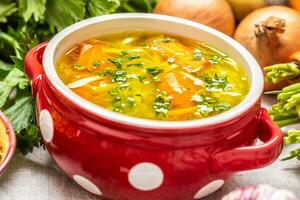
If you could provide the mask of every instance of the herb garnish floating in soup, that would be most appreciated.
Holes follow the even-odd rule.
[[[249,86],[246,74],[241,66],[228,56],[206,44],[196,41],[184,38],[167,35],[138,32],[130,33],[115,34],[88,40],[77,45],[63,55],[57,64],[57,73],[65,84],[74,92],[88,100],[98,105],[117,112],[136,117],[163,120],[185,120],[198,119],[214,115],[228,110],[240,103],[248,92]]]

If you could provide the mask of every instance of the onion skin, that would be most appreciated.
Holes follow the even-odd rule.
[[[294,61],[300,63],[300,50],[296,52],[291,55],[290,55],[289,59],[292,61]]]
[[[261,185],[246,187],[248,188],[242,188],[231,192],[222,198],[222,200],[297,200],[297,199],[294,194],[288,191],[289,190],[276,189],[268,185],[262,184]]]
[[[267,5],[265,0],[231,0],[227,0],[230,4],[234,13],[235,17],[238,21],[242,20],[245,16],[254,10],[265,6]]]
[[[235,22],[233,13],[230,6],[226,0],[159,0],[154,10],[154,13],[175,16],[187,19],[209,26],[218,30],[230,36],[232,36],[234,32],[235,28]]]
[[[290,8],[283,6],[271,6],[259,9],[249,14],[239,25],[235,33],[234,38],[249,50],[256,59],[262,68],[271,65],[279,63],[285,63],[290,61],[290,55],[300,50],[300,13]],[[290,84],[291,80],[287,80],[276,83],[276,84],[267,82],[265,85],[265,91],[276,90]],[[292,82],[297,81],[299,80],[293,80]]]

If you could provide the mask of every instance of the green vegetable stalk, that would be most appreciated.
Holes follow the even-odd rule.
[[[290,130],[292,131],[288,131],[287,135],[284,140],[286,144],[293,144],[300,143],[300,130]],[[282,160],[288,160],[294,158],[298,158],[296,159],[300,160],[300,148],[298,148],[296,149],[291,152],[290,151],[290,156],[287,157]]]
[[[152,12],[153,8],[157,2],[156,0],[0,0],[0,108],[8,117],[12,123],[17,137],[17,144],[18,150],[24,154],[31,152],[34,147],[38,147],[40,143],[40,139],[34,113],[35,107],[35,101],[31,95],[30,86],[24,72],[23,64],[25,56],[29,49],[41,42],[49,39],[58,31],[80,20],[91,17],[118,12]]]
[[[300,83],[298,83],[286,87],[284,88],[280,91],[270,92],[265,93],[268,94],[277,94],[277,98],[278,102],[271,107],[268,112],[273,120],[274,121],[281,127],[300,122]],[[293,144],[300,143],[300,130],[289,130],[285,139],[285,143],[288,144]],[[300,148],[299,148],[289,153],[291,155],[283,159],[284,160],[293,159],[291,158],[296,158],[300,161]]]
[[[279,82],[283,80],[290,79],[294,79],[298,77],[300,73],[299,64],[294,62],[289,63],[279,64],[265,67],[264,70],[266,73],[266,80],[275,83]]]

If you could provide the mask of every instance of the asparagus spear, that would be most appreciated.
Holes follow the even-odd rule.
[[[292,63],[288,63],[278,64],[274,65],[265,67],[264,70],[266,73],[266,80],[271,82],[276,83],[282,80],[289,79],[293,79],[299,76],[300,74],[299,64],[295,62],[290,62]]]
[[[284,88],[280,91],[276,91],[266,92],[266,94],[271,95],[277,95],[278,103],[274,105],[269,109],[269,113],[274,121],[281,127],[300,122],[300,82],[295,84],[291,85]],[[290,60],[295,62],[274,65],[263,68],[266,73],[266,81],[270,81],[274,83],[287,79],[297,79],[300,75],[300,51],[295,53],[290,56]],[[293,144],[300,143],[300,130],[289,130],[285,138],[285,144]],[[289,156],[283,159],[284,160],[295,158],[300,159],[300,148],[291,151]]]
[[[291,144],[300,143],[300,130],[290,130],[292,131],[288,131],[287,135],[284,140],[286,144]],[[281,160],[288,160],[294,158],[298,158],[296,159],[300,160],[300,148],[299,148],[297,149],[296,149],[292,151],[291,151],[289,156]]]
[[[268,111],[272,119],[281,127],[300,122],[300,83],[297,83],[284,88],[280,91],[273,92],[269,92],[266,94],[277,94],[277,98],[278,102],[271,107]],[[300,143],[300,130],[290,130],[285,137],[285,143],[288,144]],[[296,158],[300,161],[300,148],[297,149],[291,152],[289,156],[283,159],[284,160],[293,159],[291,158]]]

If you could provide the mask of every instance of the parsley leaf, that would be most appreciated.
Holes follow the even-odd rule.
[[[0,5],[0,23],[6,23],[7,21],[7,17],[11,15],[18,10],[16,6],[16,2],[12,2],[5,0],[1,0]]]
[[[82,65],[78,64],[76,64],[72,67],[76,70],[80,70],[79,71],[87,69],[86,68],[86,67]]]
[[[228,56],[223,56],[213,55],[209,55],[208,60],[210,63],[215,65],[223,63],[223,59],[227,57]]]
[[[124,61],[124,59],[122,58],[109,58],[111,59],[107,59],[111,62],[119,69],[121,68]]]
[[[46,8],[46,0],[19,0],[19,9],[20,15],[24,18],[25,22],[28,22],[31,17],[33,16],[34,20],[37,22],[44,19],[44,15]]]
[[[231,108],[231,104],[224,102],[226,103],[221,103],[215,106],[215,110],[219,111],[223,112],[221,111],[225,111]]]
[[[160,92],[155,99],[153,103],[153,108],[155,109],[156,113],[156,115],[163,114],[163,116],[167,116],[166,115],[171,106],[171,99],[173,99],[169,96],[168,96],[167,92]]]
[[[118,71],[114,71],[116,72],[112,74],[111,79],[112,77],[112,82],[115,83],[115,82],[119,83],[123,83],[127,81],[127,75],[126,77],[127,73],[126,72],[121,70],[116,70]]]
[[[30,123],[32,119],[32,115],[34,111],[34,101],[33,97],[29,96],[24,96],[26,97],[22,97],[16,100],[14,105],[4,111],[7,116],[10,120],[16,132],[19,132],[24,129],[28,128],[28,124]]]
[[[134,98],[129,96],[130,97],[126,97],[123,93],[125,89],[121,87],[116,87],[108,91],[112,99],[112,101],[113,111],[118,112],[123,112],[132,110],[136,103]]]
[[[86,10],[85,7],[85,0],[47,0],[46,8],[46,20],[50,27],[50,29],[53,33],[55,30],[59,31],[68,26],[80,20],[84,19]]]
[[[11,56],[12,59],[15,64],[15,65],[19,70],[23,71],[24,65],[23,67],[25,57],[27,52],[33,47],[37,45],[39,42],[39,41],[36,36],[36,35],[32,37],[27,33],[21,33],[20,36],[18,45],[15,46],[16,50],[16,56]]]
[[[35,124],[34,105],[34,100],[29,91],[26,96],[22,96],[15,101],[14,105],[5,110],[4,111],[4,112],[10,120],[13,126],[16,133],[18,144],[18,149],[24,154],[28,154],[26,153],[31,152],[34,146],[38,146],[40,141],[37,127],[33,124]]]
[[[23,65],[26,52],[35,45],[39,42],[37,41],[36,37],[30,38],[28,34],[20,34],[20,44],[18,44],[12,37],[8,38],[11,40],[10,43],[17,53],[16,56],[11,57],[15,63],[15,67],[9,66],[4,67],[2,66],[0,70],[10,70],[5,77],[0,79],[0,107],[5,113],[12,123],[13,124],[17,139],[17,144],[18,150],[24,154],[32,151],[34,146],[39,146],[40,139],[38,134],[38,130],[35,124],[34,107],[34,100],[31,96],[30,88],[29,83],[23,71]]]
[[[161,42],[166,43],[172,42],[176,40],[170,37],[165,37],[167,38],[163,38],[161,41]]]
[[[204,116],[208,116],[210,114],[214,112],[222,112],[227,110],[231,108],[231,104],[224,102],[226,103],[218,103],[218,99],[216,98],[210,97],[204,94],[197,94],[192,96],[192,100],[197,103],[197,109],[196,114],[200,114]]]
[[[152,75],[152,76],[156,76],[162,72],[163,72],[163,69],[162,69],[158,67],[152,67],[150,68],[146,68],[146,71]]]
[[[28,85],[28,81],[23,72],[16,68],[13,68],[8,74],[1,82],[0,80],[0,108],[2,108],[5,104],[7,101],[9,96],[17,85],[21,89],[23,89],[27,87]]]
[[[228,76],[223,76],[216,74],[215,75],[211,77],[207,76],[201,76],[204,78],[205,82],[206,90],[210,92],[217,91],[230,91],[232,88],[232,84],[228,82],[227,77]]]
[[[135,54],[130,56],[129,55],[128,60],[130,60],[139,59],[140,57],[140,56]]]
[[[196,60],[201,60],[203,56],[202,53],[202,51],[200,49],[196,48],[193,53],[193,59]]]
[[[0,60],[0,80],[4,79],[7,75],[13,68],[13,65],[12,64],[4,63],[4,62]]]
[[[120,0],[89,0],[87,3],[87,10],[90,16],[96,16],[108,14],[115,12],[120,6],[121,5]]]

